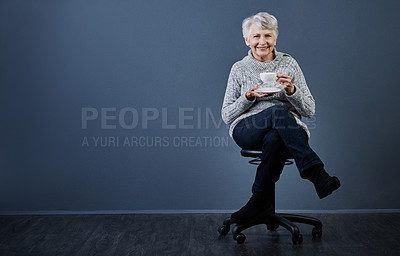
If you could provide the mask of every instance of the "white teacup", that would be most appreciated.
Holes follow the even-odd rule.
[[[261,79],[264,83],[268,83],[275,82],[277,79],[277,73],[269,72],[263,72],[265,73],[260,73],[260,77]]]

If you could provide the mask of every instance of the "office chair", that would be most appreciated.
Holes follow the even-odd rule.
[[[234,225],[232,229],[233,239],[237,241],[237,243],[241,244],[246,240],[246,236],[241,232],[251,227],[256,225],[265,224],[268,230],[272,231],[276,231],[279,226],[281,226],[291,232],[292,236],[292,240],[293,244],[301,244],[303,240],[302,234],[301,234],[299,229],[293,222],[308,224],[315,226],[312,230],[312,234],[313,238],[322,237],[322,225],[321,221],[315,218],[295,214],[291,214],[275,213],[275,194],[272,196],[273,204],[273,214],[267,217],[252,223],[244,224],[238,224],[231,221],[230,217],[226,218],[223,223],[223,225],[218,228],[218,232],[222,235],[226,235],[230,230],[230,226]],[[253,158],[248,163],[258,165],[261,161],[262,151],[250,150],[242,149],[240,154],[244,157],[249,157]],[[289,165],[293,164],[293,160],[287,159],[285,165]]]

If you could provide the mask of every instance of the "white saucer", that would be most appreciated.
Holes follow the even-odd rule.
[[[263,87],[261,88],[257,88],[259,89],[255,90],[255,92],[262,93],[274,93],[278,92],[282,90],[282,88],[276,87]]]

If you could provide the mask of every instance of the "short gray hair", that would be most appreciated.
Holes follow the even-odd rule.
[[[276,18],[272,15],[266,12],[260,12],[243,20],[242,24],[242,28],[243,36],[244,38],[248,39],[250,35],[250,28],[253,24],[257,24],[260,28],[264,29],[268,29],[272,30],[275,36],[275,38],[277,38],[279,33],[278,26],[278,22]]]

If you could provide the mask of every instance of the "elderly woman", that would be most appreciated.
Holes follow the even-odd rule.
[[[324,169],[324,165],[318,156],[310,147],[308,142],[309,132],[306,126],[301,120],[301,116],[312,117],[315,111],[315,102],[308,88],[302,72],[297,62],[288,54],[277,51],[275,47],[278,34],[278,24],[275,17],[265,12],[261,12],[253,16],[247,18],[242,22],[243,35],[246,45],[250,47],[249,54],[232,66],[228,81],[222,109],[222,117],[225,123],[230,124],[229,133],[240,148],[262,150],[262,161],[258,167],[254,183],[252,187],[252,196],[246,205],[232,215],[231,220],[238,222],[245,222],[255,218],[267,216],[273,212],[271,195],[273,195],[274,183],[278,180],[288,156],[293,157],[301,177],[309,180],[314,184],[317,194],[321,199],[327,196],[340,187],[340,183],[338,177],[331,177]],[[277,73],[276,80],[283,90],[275,93],[263,93],[259,91],[260,74],[264,72],[272,72]]]

